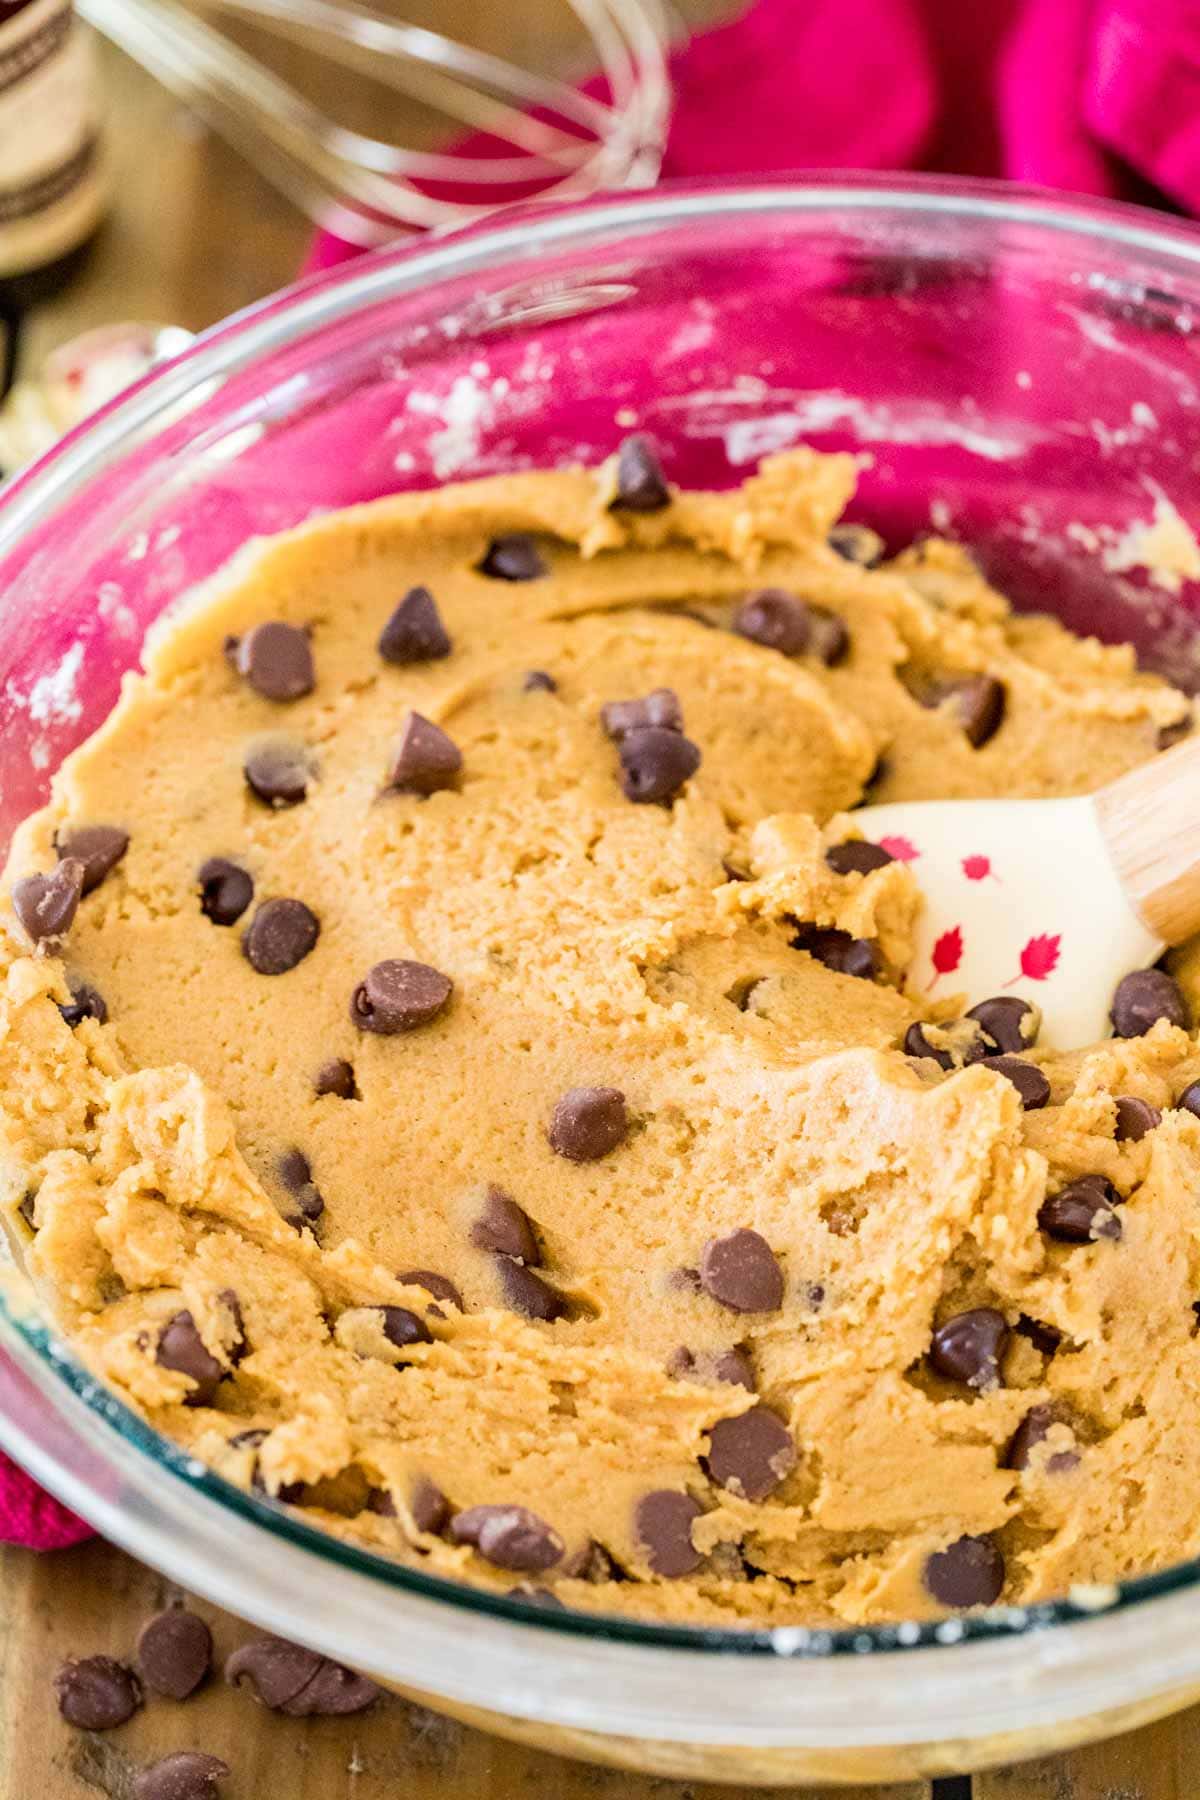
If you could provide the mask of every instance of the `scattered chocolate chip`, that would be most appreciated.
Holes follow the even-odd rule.
[[[395,1348],[404,1349],[416,1343],[433,1343],[432,1336],[424,1322],[415,1312],[397,1305],[383,1305],[374,1309],[380,1316],[384,1336]]]
[[[718,1381],[732,1385],[738,1385],[752,1392],[756,1390],[756,1384],[753,1364],[747,1352],[739,1347],[734,1347],[722,1353],[714,1360],[713,1371]]]
[[[457,788],[464,762],[460,750],[441,728],[417,712],[411,710],[407,715],[389,767],[388,784],[394,791],[427,797],[437,792]]]
[[[409,1498],[409,1510],[414,1524],[418,1530],[434,1535],[441,1534],[450,1518],[451,1508],[448,1499],[439,1487],[428,1477],[419,1476],[414,1483]]]
[[[249,926],[242,935],[242,953],[255,971],[265,976],[278,976],[295,968],[314,948],[320,932],[320,921],[303,902],[289,897],[266,901],[258,907]]]
[[[1005,1579],[1005,1563],[999,1548],[989,1536],[963,1536],[943,1550],[930,1556],[925,1565],[924,1583],[931,1596],[941,1604],[956,1609],[990,1605],[999,1598]]]
[[[181,1702],[197,1690],[210,1673],[212,1662],[212,1634],[204,1619],[182,1607],[172,1607],[155,1615],[143,1626],[137,1641],[137,1663],[144,1685],[159,1695]]]
[[[993,1053],[1018,1055],[1029,1049],[1036,1041],[1041,1025],[1041,1010],[1025,1000],[1012,996],[997,996],[985,1000],[968,1010],[965,1017],[979,1025]]]
[[[835,667],[844,659],[850,649],[850,635],[843,619],[838,615],[824,608],[814,606],[810,609],[810,634],[807,653],[816,657],[827,667]]]
[[[864,525],[848,522],[834,526],[828,534],[827,541],[832,549],[845,560],[866,568],[873,568],[881,561],[884,550],[883,540],[875,531]]]
[[[812,627],[810,608],[798,597],[782,589],[768,588],[749,595],[737,610],[732,623],[735,632],[751,641],[789,656],[799,655],[808,650]]]
[[[791,947],[806,951],[813,959],[834,972],[860,979],[873,979],[879,972],[881,964],[877,946],[869,939],[857,938],[840,929],[801,923],[791,940]]]
[[[1047,1439],[1052,1425],[1065,1422],[1062,1408],[1052,1403],[1044,1403],[1035,1406],[1025,1415],[1009,1444],[1003,1462],[1005,1468],[1023,1470],[1029,1466],[1033,1451]],[[1080,1460],[1078,1453],[1072,1449],[1051,1453],[1044,1463],[1045,1472],[1053,1474],[1065,1473],[1077,1466]]]
[[[531,1269],[500,1255],[494,1261],[505,1303],[514,1311],[529,1319],[550,1322],[570,1315],[570,1305],[557,1289]]]
[[[226,1682],[237,1687],[247,1682],[258,1700],[269,1708],[294,1717],[351,1714],[363,1710],[378,1697],[380,1690],[375,1683],[315,1652],[270,1635],[244,1644],[227,1659],[224,1670]]]
[[[222,1759],[202,1752],[181,1751],[169,1754],[142,1769],[133,1776],[129,1790],[130,1800],[217,1800],[217,1783],[230,1774],[230,1768]]]
[[[705,1244],[700,1263],[700,1278],[702,1289],[721,1305],[736,1312],[771,1312],[779,1309],[783,1299],[783,1276],[780,1266],[765,1239],[754,1229],[742,1228],[723,1236],[711,1239]]]
[[[709,1449],[704,1461],[713,1482],[748,1500],[757,1502],[766,1498],[785,1478],[797,1461],[796,1447],[785,1425],[769,1407],[758,1405],[737,1417],[721,1419],[711,1428]]]
[[[543,1261],[531,1220],[519,1205],[497,1185],[493,1184],[487,1189],[483,1211],[470,1228],[470,1241],[476,1248],[508,1258],[518,1263],[538,1266]]]
[[[923,1026],[919,1023],[913,1023],[906,1031],[903,1041],[903,1048],[906,1055],[914,1058],[933,1060],[941,1069],[949,1071],[953,1066],[953,1058],[949,1050],[937,1046],[928,1039]]]
[[[206,1347],[190,1311],[183,1310],[173,1316],[161,1330],[155,1358],[159,1365],[189,1377],[194,1385],[183,1401],[188,1406],[210,1405],[225,1371]]]
[[[1004,1054],[980,1059],[979,1066],[1004,1076],[1016,1088],[1024,1110],[1039,1110],[1049,1102],[1051,1091],[1050,1083],[1042,1070],[1035,1065],[1017,1056]]]
[[[978,1308],[955,1315],[945,1321],[933,1334],[929,1355],[932,1367],[946,1379],[960,1382],[981,1391],[996,1387],[1000,1380],[1000,1361],[1009,1337],[1009,1328],[1003,1315],[994,1308]]]
[[[1176,1108],[1189,1111],[1194,1116],[1200,1118],[1200,1080],[1190,1084],[1184,1089],[1175,1103]]]
[[[282,1152],[275,1166],[280,1179],[294,1198],[302,1221],[312,1223],[323,1215],[325,1208],[324,1200],[313,1180],[309,1160],[299,1148],[293,1146]]]
[[[1055,1327],[1025,1314],[1020,1314],[1015,1330],[1029,1341],[1045,1356],[1053,1356],[1061,1346],[1064,1335]]]
[[[602,727],[610,739],[619,742],[632,732],[645,729],[659,729],[681,733],[683,729],[682,711],[676,693],[668,688],[659,688],[640,698],[610,702],[602,707],[600,717]]]
[[[130,1719],[142,1703],[141,1685],[136,1674],[126,1665],[106,1656],[98,1655],[66,1662],[61,1666],[54,1679],[60,1714],[67,1723],[81,1730],[100,1731],[113,1729]]]
[[[1044,1200],[1038,1214],[1039,1228],[1053,1241],[1072,1244],[1086,1244],[1101,1238],[1119,1240],[1122,1234],[1121,1222],[1115,1210],[1118,1198],[1112,1184],[1105,1177],[1093,1174],[1080,1177]]]
[[[893,855],[881,845],[863,840],[848,840],[825,850],[825,859],[828,866],[838,875],[846,875],[853,872],[865,875],[894,861]]]
[[[347,1100],[359,1098],[353,1065],[345,1059],[332,1059],[321,1066],[314,1078],[314,1091],[319,1096],[329,1095]]]
[[[624,1094],[615,1088],[582,1086],[568,1089],[556,1103],[547,1135],[550,1146],[557,1154],[575,1162],[586,1162],[600,1159],[613,1151],[625,1140],[629,1130],[629,1120]]]
[[[74,921],[83,889],[84,863],[77,859],[67,856],[48,874],[36,873],[15,881],[11,894],[13,912],[31,942],[36,945],[51,944],[64,937]]]
[[[119,827],[104,825],[65,827],[55,835],[54,845],[59,861],[70,858],[83,864],[82,892],[85,896],[91,893],[122,860],[128,849],[130,835]]]
[[[694,1572],[703,1559],[692,1543],[692,1525],[704,1510],[689,1494],[675,1490],[665,1489],[653,1491],[643,1496],[636,1506],[634,1520],[635,1535],[653,1572],[668,1578],[678,1578]]]
[[[1161,1123],[1162,1115],[1160,1109],[1135,1096],[1118,1096],[1115,1101],[1116,1111],[1115,1137],[1117,1141],[1140,1141]]]
[[[248,872],[233,862],[223,858],[212,858],[205,861],[198,870],[196,878],[200,888],[201,912],[217,926],[231,926],[243,915],[253,898],[254,884]]]
[[[398,1510],[390,1492],[382,1488],[371,1488],[366,1497],[365,1510],[374,1515],[387,1518],[394,1518],[398,1516]]]
[[[626,798],[637,804],[665,804],[674,800],[682,788],[698,769],[702,759],[698,746],[678,730],[658,727],[648,727],[628,732],[621,738],[619,748],[622,788]]]
[[[493,540],[478,567],[480,572],[491,578],[514,582],[533,580],[542,577],[549,571],[533,539],[528,534],[504,534]]]
[[[1155,968],[1134,971],[1122,978],[1115,991],[1110,1012],[1115,1035],[1122,1038],[1140,1037],[1161,1019],[1174,1026],[1188,1028],[1188,1011],[1181,991],[1176,981],[1165,971]]]
[[[102,1024],[108,1019],[107,1006],[103,998],[95,988],[85,983],[71,981],[70,986],[71,1000],[64,1004],[59,1002],[58,1009],[64,1021],[71,1029],[75,1029],[84,1019],[91,1018]]]
[[[251,745],[242,762],[242,772],[251,791],[266,805],[279,809],[286,806],[298,806],[307,793],[314,773],[306,751],[301,744],[290,744],[277,739],[268,743]]]
[[[442,659],[450,654],[452,645],[433,596],[425,586],[414,586],[399,603],[386,624],[378,640],[378,653],[387,662],[397,666]]]
[[[455,1283],[445,1276],[433,1271],[417,1269],[399,1273],[397,1278],[400,1282],[422,1287],[437,1300],[447,1302],[460,1311],[464,1311],[465,1307],[462,1295]]]
[[[450,1521],[449,1531],[453,1542],[472,1545],[483,1558],[498,1567],[521,1573],[539,1573],[559,1563],[564,1553],[563,1541],[548,1524],[524,1506],[485,1503],[454,1514]]]
[[[311,645],[307,633],[297,625],[287,625],[280,619],[268,619],[238,639],[232,662],[239,675],[265,700],[302,700],[316,686]]]
[[[558,683],[549,673],[543,670],[531,670],[526,673],[523,682],[523,692],[534,692],[539,691],[553,693],[558,692]]]
[[[353,992],[350,1007],[350,1018],[361,1031],[382,1035],[393,1035],[410,1032],[433,1022],[446,1009],[453,991],[452,979],[429,965],[402,959],[391,959],[375,965]]]
[[[613,507],[643,513],[661,511],[670,504],[671,495],[656,452],[649,438],[643,434],[635,434],[625,439],[619,448],[617,457],[616,490]]]

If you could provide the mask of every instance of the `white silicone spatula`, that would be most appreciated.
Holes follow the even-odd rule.
[[[968,1005],[1007,992],[1038,1004],[1044,1016],[1038,1044],[1058,1048],[1081,1047],[1111,1034],[1110,1009],[1118,982],[1200,930],[1200,740],[1189,740],[1160,755],[1093,795],[1066,800],[958,801],[900,803],[861,808],[853,816],[864,838],[910,864],[925,896],[908,983],[916,991],[968,994]]]

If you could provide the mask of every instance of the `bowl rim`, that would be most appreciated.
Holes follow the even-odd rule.
[[[789,218],[829,210],[1035,226],[1148,256],[1180,259],[1200,269],[1200,228],[1144,207],[991,180],[847,171],[732,181],[717,179],[668,184],[648,192],[596,197],[566,206],[523,206],[460,230],[360,256],[266,297],[200,333],[190,345],[79,424],[0,493],[0,580],[19,557],[22,545],[57,511],[196,390],[365,307],[439,282],[621,233],[641,235],[711,220]],[[19,1338],[38,1366],[150,1465],[251,1523],[322,1559],[450,1608],[545,1631],[645,1648],[742,1657],[849,1658],[1000,1640],[1091,1622],[1200,1584],[1200,1558],[1110,1585],[1099,1597],[1088,1592],[1022,1607],[1001,1606],[943,1619],[845,1627],[725,1627],[651,1624],[625,1616],[543,1608],[447,1577],[433,1576],[333,1536],[287,1508],[239,1489],[147,1424],[132,1408],[88,1373],[62,1338],[9,1297],[0,1281],[0,1327]],[[86,1497],[63,1464],[55,1471],[40,1457],[39,1476],[86,1514]]]

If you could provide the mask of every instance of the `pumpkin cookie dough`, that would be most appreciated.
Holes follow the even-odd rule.
[[[886,562],[871,532],[837,524],[854,484],[851,458],[787,453],[729,494],[673,492],[642,439],[600,470],[516,475],[375,502],[253,546],[155,631],[110,720],[69,759],[10,850],[0,948],[0,1204],[35,1281],[83,1360],[162,1430],[243,1486],[421,1569],[590,1611],[704,1623],[860,1623],[1035,1599],[1200,1552],[1200,1059],[1190,1027],[1200,983],[1195,954],[1117,1006],[1119,1036],[1069,1055],[1039,1053],[1033,994],[991,1000],[965,1019],[905,985],[919,889],[913,870],[857,835],[852,810],[866,798],[1084,793],[1145,759],[1186,720],[1187,702],[1114,649],[1009,610],[960,549],[932,540]]]

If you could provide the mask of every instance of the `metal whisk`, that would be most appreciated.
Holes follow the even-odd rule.
[[[320,225],[355,244],[384,243],[405,229],[456,226],[518,199],[570,199],[602,189],[652,185],[658,175],[670,112],[670,87],[666,57],[668,18],[663,0],[566,0],[590,38],[607,93],[603,100],[443,36],[339,0],[199,0],[212,13],[241,17],[285,38],[311,45],[331,60],[433,107],[459,126],[488,138],[484,154],[431,153],[405,149],[339,124],[208,22],[171,0],[78,0],[79,13],[185,102]]]

